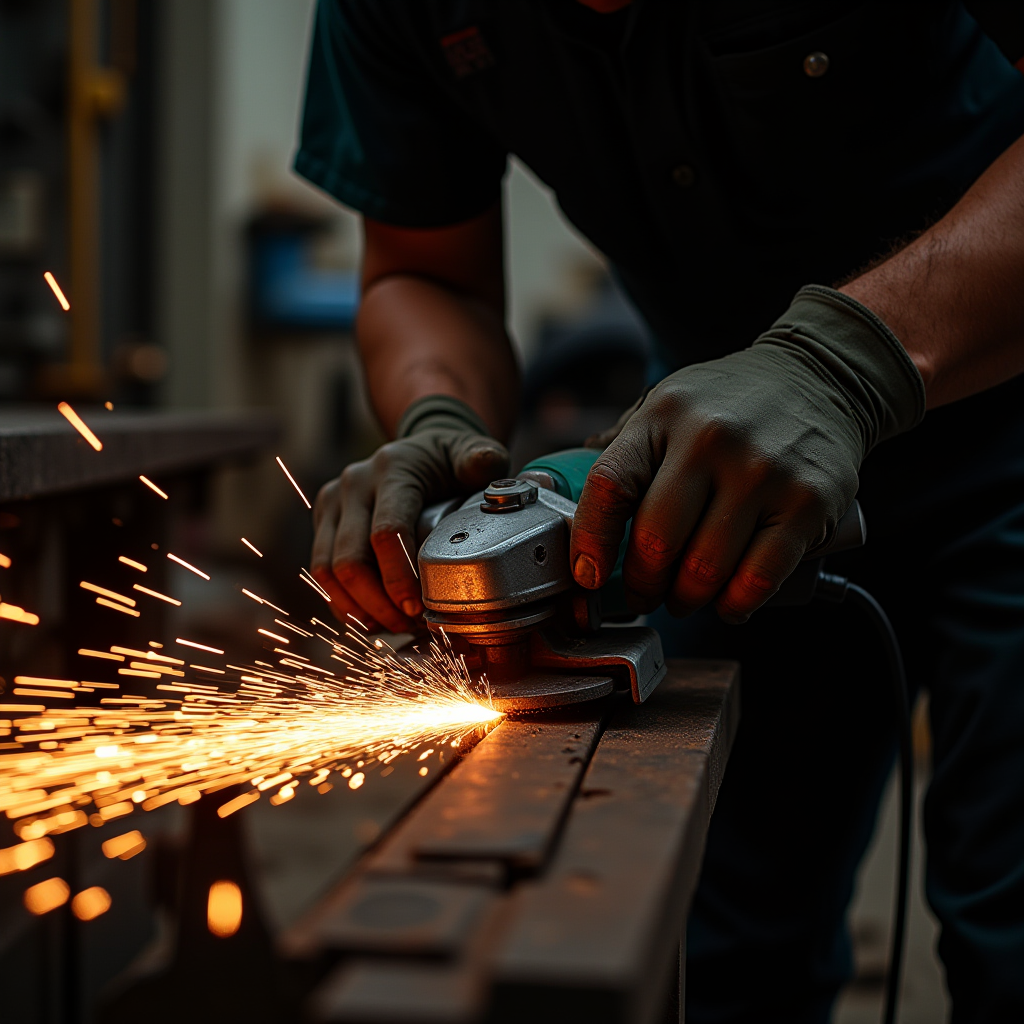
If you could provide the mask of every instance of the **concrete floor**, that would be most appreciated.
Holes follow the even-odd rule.
[[[881,1016],[884,978],[889,953],[888,946],[893,914],[893,897],[896,880],[898,825],[895,779],[891,779],[884,798],[877,831],[861,869],[850,915],[851,930],[854,937],[857,978],[841,995],[834,1016],[834,1024],[877,1024]],[[923,883],[924,843],[920,825],[920,809],[925,783],[918,782],[916,799],[916,832],[912,851],[910,901],[904,971],[898,1019],[901,1024],[937,1024],[949,1018],[950,1005],[946,991],[942,966],[935,951],[939,928],[925,901]]]

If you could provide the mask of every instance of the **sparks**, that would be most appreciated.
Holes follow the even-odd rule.
[[[97,452],[101,451],[103,447],[102,443],[72,408],[68,403],[62,401],[57,406],[58,410],[89,444]]]
[[[50,271],[46,271],[43,276],[65,313],[70,310],[70,305],[54,276]]]
[[[109,600],[103,597],[97,597],[95,600],[96,604],[118,611],[129,616],[140,617],[140,612],[124,605],[118,602]],[[133,606],[136,603],[132,601]]]
[[[416,578],[419,579],[417,568],[412,559],[407,549],[401,534],[395,533],[398,539],[407,560]]]
[[[168,552],[166,557],[171,560],[187,569],[205,580],[209,581],[211,577],[194,566],[172,553]]]
[[[332,600],[328,594],[305,569],[301,569],[298,577],[319,593],[329,604]]]
[[[4,619],[30,625],[38,625],[40,620],[38,615],[27,611],[19,606],[0,602],[0,619]]]
[[[118,560],[119,562],[142,572],[147,572],[148,568],[143,564],[132,559],[122,555]]]
[[[175,642],[181,645],[209,652],[215,654],[222,655],[225,653],[223,650],[219,649],[181,638],[176,638]]]
[[[258,556],[258,557],[262,558],[263,554],[247,539],[243,536],[240,541]]]
[[[285,465],[279,455],[276,459],[278,464],[304,503],[307,509],[311,509],[312,506],[294,478]]]
[[[129,607],[135,607],[136,603],[132,598],[128,597],[86,581],[80,581],[81,588],[100,595],[103,597],[121,602]]]
[[[351,669],[344,678],[335,677],[301,654],[293,675],[271,666],[227,666],[239,675],[218,685],[201,683],[166,664],[182,660],[123,647],[111,653],[141,657],[119,674],[159,680],[169,674],[182,682],[159,682],[162,696],[103,697],[97,706],[4,705],[0,709],[12,711],[13,742],[0,755],[0,807],[11,820],[22,845],[0,853],[0,862],[7,871],[24,871],[52,855],[48,837],[93,823],[100,824],[176,802],[183,805],[226,790],[216,812],[223,818],[258,800],[263,792],[275,807],[293,798],[300,783],[306,780],[321,793],[330,791],[329,774],[338,770],[351,790],[367,784],[374,773],[390,774],[394,759],[407,753],[423,762],[502,718],[478,700],[478,689],[462,660],[446,645],[432,643],[429,656],[404,658],[382,641],[351,632],[344,643],[319,636],[295,638],[318,648],[321,642]],[[38,677],[17,677],[15,682],[48,686],[38,694],[50,701],[104,685]],[[140,833],[132,830],[104,843],[104,855],[127,860],[145,845]],[[36,912],[48,912],[71,896],[53,880],[31,897]],[[178,643],[223,654],[220,650],[177,638]]]
[[[133,589],[152,597],[175,606],[181,606],[181,601],[136,583],[137,584],[133,584]]]
[[[167,500],[169,495],[165,492],[148,478],[146,476],[139,474],[139,480],[162,498]]]

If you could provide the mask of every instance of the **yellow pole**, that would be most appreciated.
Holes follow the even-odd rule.
[[[98,398],[107,378],[100,351],[100,221],[98,120],[115,114],[124,106],[125,78],[118,70],[97,67],[99,0],[69,0],[69,89],[67,142],[69,291],[71,327],[67,363],[45,367],[41,383],[43,392]]]

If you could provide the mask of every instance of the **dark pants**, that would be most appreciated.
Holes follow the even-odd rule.
[[[919,430],[881,446],[864,467],[860,496],[868,519],[869,541],[863,550],[831,559],[827,568],[867,587],[885,606],[900,637],[913,689],[929,691],[934,767],[924,809],[927,898],[942,927],[939,946],[957,1022],[1024,1022],[1024,381],[931,414]],[[893,703],[881,647],[871,627],[855,606],[815,604],[806,607],[761,611],[744,627],[727,627],[705,612],[680,625],[661,613],[657,619],[668,653],[735,658],[742,663],[742,722],[711,823],[703,873],[693,905],[687,940],[687,1021],[693,1024],[730,1021],[826,1021],[839,988],[851,976],[851,949],[844,922],[857,868],[870,839],[895,750]]]

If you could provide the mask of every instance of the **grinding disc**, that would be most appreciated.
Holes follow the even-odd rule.
[[[601,698],[613,692],[614,686],[612,678],[607,676],[576,675],[541,671],[532,671],[525,674],[518,680],[491,684],[491,697],[495,710],[510,713],[544,710],[570,704]]]

